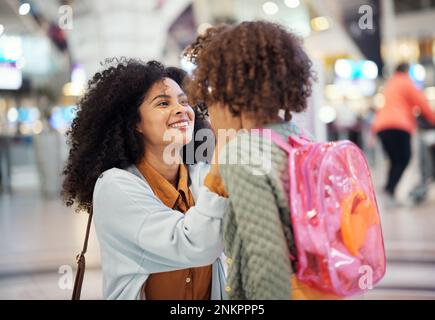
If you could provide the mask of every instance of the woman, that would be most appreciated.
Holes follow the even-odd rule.
[[[221,229],[223,215],[227,200],[214,192],[214,176],[212,172],[207,176],[208,186],[202,185],[209,168],[204,162],[188,166],[181,162],[181,148],[191,141],[196,116],[180,86],[185,73],[177,68],[167,68],[155,61],[144,63],[134,60],[123,60],[94,76],[89,85],[89,89],[78,105],[78,112],[69,135],[71,149],[65,173],[64,194],[67,205],[77,204],[78,208],[88,211],[93,207],[93,214],[101,251],[104,298],[112,299],[222,299],[223,271],[219,257],[223,249]]]
[[[219,158],[219,168],[230,203],[224,219],[224,246],[229,265],[226,291],[230,299],[251,299],[330,298],[296,281],[293,275],[294,266],[289,258],[290,254],[296,255],[291,226],[288,193],[288,163],[287,154],[251,128],[272,128],[284,137],[300,134],[300,130],[290,121],[292,112],[300,112],[306,109],[313,79],[310,60],[304,52],[300,40],[276,24],[258,21],[244,22],[235,26],[224,26],[210,29],[187,49],[186,53],[197,66],[187,90],[192,101],[202,101],[208,106],[212,127],[219,136],[222,129],[243,130],[225,146]]]
[[[422,92],[416,88],[408,74],[409,68],[408,64],[403,63],[398,66],[395,73],[387,82],[384,89],[385,103],[383,107],[377,112],[373,125],[373,131],[377,134],[390,161],[390,165],[387,182],[384,189],[388,206],[400,206],[400,203],[396,200],[395,195],[396,188],[411,158],[411,135],[415,132],[417,125],[415,111],[416,107],[420,109],[422,115],[433,124],[435,124],[435,113]]]

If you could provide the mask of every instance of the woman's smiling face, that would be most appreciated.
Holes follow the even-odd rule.
[[[145,141],[145,148],[150,146],[159,148],[164,147],[172,143],[181,147],[191,141],[194,127],[194,111],[188,103],[187,96],[177,83],[173,80],[169,78],[164,78],[163,80],[155,83],[150,89],[146,95],[139,109],[141,120],[136,129],[143,134]]]

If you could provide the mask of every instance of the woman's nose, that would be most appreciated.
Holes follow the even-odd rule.
[[[177,115],[180,114],[186,113],[187,112],[187,108],[184,106],[178,103],[177,103],[176,107],[175,112]]]

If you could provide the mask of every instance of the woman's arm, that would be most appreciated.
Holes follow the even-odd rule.
[[[140,255],[139,259],[154,262],[158,265],[167,265],[168,271],[182,268],[206,265],[214,262],[223,250],[222,236],[221,232],[223,215],[227,200],[210,191],[204,186],[200,187],[197,201],[195,206],[190,208],[185,214],[167,207],[154,195],[147,184],[131,174],[115,170],[104,174],[104,177],[99,179],[94,194],[94,211],[95,223],[98,230],[107,235],[103,238],[110,242],[106,245],[118,246],[117,251],[128,250],[133,255]]]

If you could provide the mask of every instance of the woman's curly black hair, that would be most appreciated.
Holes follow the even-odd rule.
[[[312,71],[312,62],[304,51],[300,39],[277,24],[263,21],[243,22],[237,25],[222,25],[210,28],[185,50],[184,55],[198,66],[192,74],[192,81],[186,86],[188,97],[194,103],[203,102],[209,105],[218,102],[228,106],[233,115],[239,115],[244,111],[255,114],[260,122],[267,122],[275,119],[280,110],[284,110],[286,120],[291,120],[291,112],[300,112],[306,109],[315,75]]]
[[[144,154],[144,142],[143,137],[136,129],[136,124],[140,122],[139,108],[146,94],[153,84],[166,78],[171,78],[181,86],[186,75],[183,70],[173,67],[165,67],[157,61],[152,61],[145,63],[139,60],[122,58],[112,58],[105,61],[106,69],[95,74],[89,82],[87,91],[78,104],[77,117],[73,120],[71,129],[67,133],[68,143],[70,147],[69,157],[63,173],[65,177],[63,184],[62,196],[67,206],[77,205],[77,210],[90,211],[93,192],[96,181],[103,171],[113,168],[125,168],[132,164],[137,164]],[[198,108],[194,108],[198,117],[197,121],[205,120]]]

